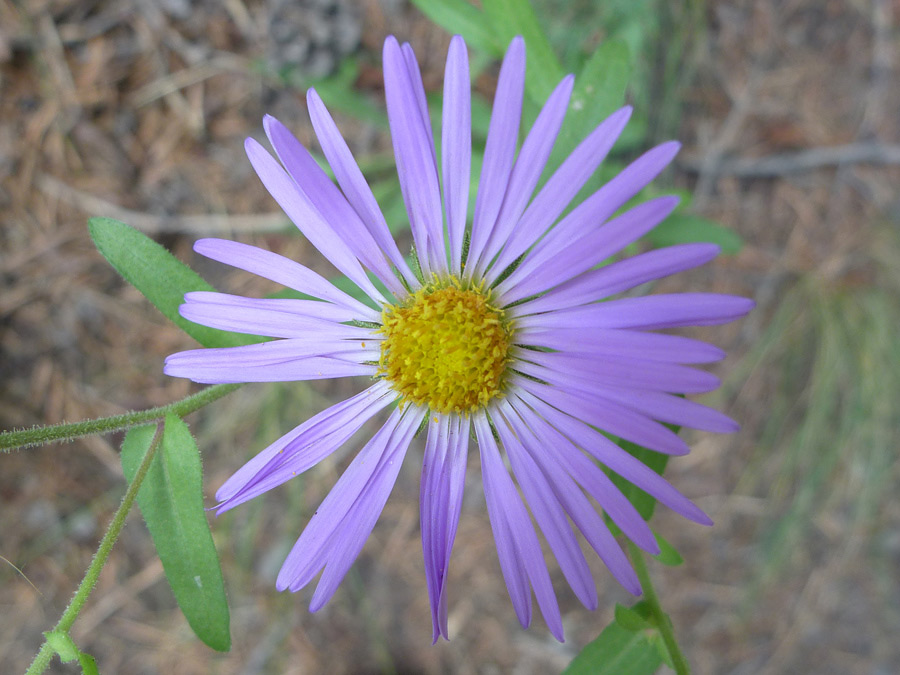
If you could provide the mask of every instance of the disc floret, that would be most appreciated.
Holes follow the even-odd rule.
[[[394,389],[402,395],[404,401],[424,405],[439,413],[468,413],[483,407],[495,397],[502,396],[504,375],[509,358],[511,328],[503,317],[503,311],[493,306],[488,293],[478,286],[464,285],[456,276],[430,283],[411,295],[402,304],[389,306],[383,311],[381,331],[384,335],[379,362],[379,374],[391,382]]]

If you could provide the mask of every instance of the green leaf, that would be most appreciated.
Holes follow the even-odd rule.
[[[98,669],[94,658],[88,654],[80,650],[72,638],[66,633],[62,631],[49,631],[44,633],[45,638],[50,646],[59,656],[62,662],[66,663],[76,660],[79,662],[83,675],[99,675]]]
[[[191,291],[212,291],[216,290],[194,271],[177,259],[165,248],[134,228],[114,219],[94,217],[87,221],[90,235],[97,248],[116,270],[168,318],[201,344],[208,347],[225,347],[260,342],[262,338],[212,329],[186,320],[178,314],[178,307],[183,303],[184,293]]]
[[[499,37],[501,44],[506,45],[516,36],[520,35],[524,38],[527,54],[526,91],[532,102],[542,106],[564,75],[562,67],[530,3],[526,0],[483,0],[484,11],[494,31]]]
[[[562,675],[651,675],[656,672],[663,661],[649,636],[656,634],[645,631],[631,631],[614,621],[578,654],[564,671]]]
[[[654,531],[654,535],[660,548],[660,553],[652,557],[662,564],[669,566],[678,566],[683,564],[684,560],[677,550],[666,540],[658,533]]]
[[[178,603],[193,631],[207,645],[219,651],[228,651],[230,647],[229,614],[222,575],[203,504],[201,463],[199,452],[186,424],[178,416],[168,415],[166,420],[161,444],[137,496],[137,501],[163,565],[164,571]],[[121,457],[124,472],[130,483],[154,435],[155,425],[149,425],[130,430],[123,441]]]
[[[462,35],[469,46],[496,57],[502,55],[506,45],[498,37],[496,32],[491,29],[482,12],[466,0],[413,0],[413,4],[424,14],[435,23],[439,25],[449,33]]]
[[[635,507],[641,516],[648,522],[652,516],[657,502],[654,498],[630,482],[611,472],[610,477],[613,482]],[[620,439],[617,444],[653,470],[660,474],[664,472],[668,460],[668,456]]]
[[[585,64],[577,75],[567,115],[554,151],[554,156],[559,152],[565,157],[603,120],[624,105],[626,88],[631,74],[631,60],[628,46],[623,41],[614,39],[603,42]]]
[[[616,602],[614,611],[615,621],[622,627],[632,632],[651,629],[653,628],[653,624],[633,608],[626,607]]]
[[[647,239],[656,247],[661,247],[694,242],[709,242],[717,244],[722,248],[722,252],[728,254],[736,254],[742,247],[743,241],[738,234],[708,219],[687,212],[675,212],[647,235]]]

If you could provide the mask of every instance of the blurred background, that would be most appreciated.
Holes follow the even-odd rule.
[[[650,569],[695,673],[900,673],[900,469],[897,457],[900,438],[900,2],[896,0],[534,0],[535,9],[566,69],[575,71],[600,43],[614,38],[628,45],[634,60],[628,96],[637,109],[617,162],[670,137],[683,141],[683,151],[658,186],[695,193],[689,211],[719,222],[744,240],[739,252],[657,286],[659,291],[709,290],[754,296],[760,307],[743,322],[697,333],[729,350],[729,359],[714,368],[726,385],[705,399],[743,423],[737,435],[692,434],[693,454],[670,463],[668,477],[717,521],[707,530],[660,510],[653,525],[683,554],[685,565]],[[388,33],[414,44],[429,94],[439,96],[449,35],[404,0],[0,0],[0,429],[72,421],[169,403],[195,390],[195,384],[161,374],[165,355],[194,345],[109,267],[88,239],[87,216],[117,217],[154,237],[223,291],[260,296],[278,288],[194,256],[191,243],[202,235],[237,239],[280,252],[329,275],[334,272],[293,229],[260,185],[242,151],[245,136],[262,138],[261,115],[271,112],[315,149],[303,93],[313,82],[335,114],[401,239],[404,225],[384,112],[381,45]],[[433,646],[418,531],[418,461],[408,461],[374,534],[332,602],[317,615],[308,614],[309,589],[295,596],[276,593],[273,580],[285,554],[343,467],[337,460],[212,522],[232,611],[233,651],[218,655],[195,638],[178,610],[140,516],[134,512],[72,636],[109,673],[556,673],[611,620],[614,604],[629,598],[596,562],[600,609],[589,613],[572,597],[555,567],[568,642],[556,644],[538,617],[529,631],[519,629],[500,574],[474,461],[449,575],[451,642]],[[116,435],[10,453],[0,459],[0,670],[22,672],[69,600],[124,492]],[[208,504],[218,486],[248,457],[315,412],[359,389],[360,382],[250,385],[188,419],[203,454]],[[497,75],[497,61],[472,53],[478,111],[487,114]],[[50,672],[76,672],[56,662]]]

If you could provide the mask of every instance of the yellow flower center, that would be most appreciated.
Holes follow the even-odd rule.
[[[480,289],[462,288],[458,279],[451,277],[448,281],[436,283],[419,290],[400,306],[390,306],[383,311],[381,332],[386,336],[381,346],[379,371],[407,401],[428,406],[436,413],[467,413],[484,406],[492,399],[502,395],[503,378],[510,344],[510,330],[502,316],[502,311],[490,305],[487,297]]]

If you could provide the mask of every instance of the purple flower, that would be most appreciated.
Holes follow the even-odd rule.
[[[560,612],[532,519],[536,522],[578,599],[591,610],[598,604],[594,582],[572,526],[576,526],[616,578],[633,595],[641,591],[636,575],[591,497],[627,537],[646,552],[659,552],[653,532],[603,469],[617,473],[691,521],[710,524],[708,517],[669,483],[597,430],[673,456],[690,450],[664,423],[718,432],[733,432],[738,425],[718,412],[676,395],[711,391],[720,384],[713,375],[686,365],[719,361],[724,352],[706,343],[653,331],[672,327],[721,324],[746,314],[754,303],[741,297],[694,293],[602,300],[642,284],[710,261],[720,250],[713,244],[684,244],[597,266],[658,225],[677,205],[674,197],[659,197],[614,215],[670,162],[680,146],[668,142],[645,153],[564,217],[563,211],[603,160],[631,115],[628,106],[611,115],[582,142],[532,199],[567,108],[574,78],[566,77],[551,95],[517,153],[526,51],[521,37],[512,41],[501,69],[471,227],[467,225],[470,178],[470,93],[466,47],[460,36],[452,39],[446,67],[440,167],[437,159],[421,77],[411,47],[389,37],[384,47],[386,97],[395,154],[419,268],[415,272],[396,246],[367,183],[317,93],[310,89],[307,100],[315,132],[337,180],[336,186],[286,128],[271,116],[263,124],[280,163],[252,138],[246,141],[247,154],[266,188],[317,249],[370,297],[379,310],[350,297],[308,268],[273,253],[239,243],[204,238],[194,245],[200,254],[280,283],[319,300],[257,299],[205,292],[187,293],[181,315],[209,327],[281,339],[241,347],[185,351],[168,357],[165,372],[203,383],[282,381],[361,376],[374,380],[364,391],[313,416],[250,460],[217,493],[219,513],[235,507],[304,472],[345,444],[370,418],[387,409],[388,419],[363,447],[309,521],[278,575],[277,588],[298,591],[322,572],[309,609],[319,610],[330,598],[360,552],[386,502],[414,436],[426,427],[420,502],[422,542],[435,639],[447,635],[447,571],[460,512],[470,437],[477,439],[487,507],[507,588],[522,626],[530,625],[533,593],[553,636],[564,639]],[[380,280],[387,293],[378,290],[367,273]]]

